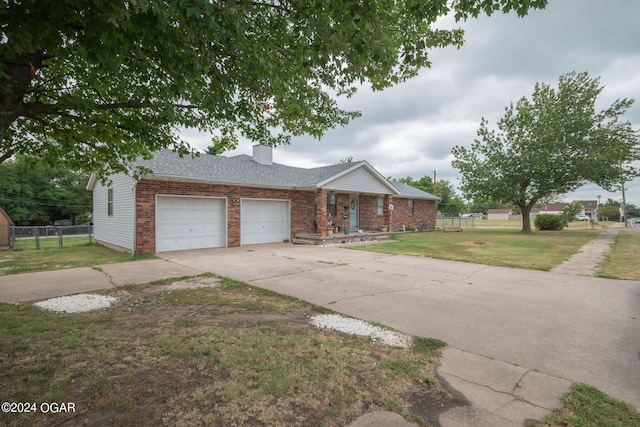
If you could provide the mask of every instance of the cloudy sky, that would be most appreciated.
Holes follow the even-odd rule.
[[[483,17],[458,24],[448,19],[442,20],[441,25],[465,28],[465,44],[461,49],[449,48],[431,53],[432,68],[423,70],[417,78],[382,92],[373,92],[364,86],[355,97],[339,101],[342,108],[362,111],[362,116],[345,127],[330,131],[319,141],[309,137],[295,138],[290,146],[277,147],[274,152],[274,162],[295,166],[312,167],[334,164],[348,156],[369,162],[385,176],[419,178],[437,171],[437,180],[445,179],[458,186],[460,173],[451,166],[451,148],[456,145],[471,146],[483,116],[493,126],[504,115],[504,107],[524,96],[530,96],[537,81],[556,85],[560,75],[573,71],[580,72],[586,71],[593,77],[599,76],[605,88],[599,98],[600,110],[619,98],[634,98],[636,102],[626,115],[636,129],[640,128],[640,0],[550,0],[545,10],[532,12],[523,19],[514,14]],[[609,193],[594,185],[587,185],[563,197],[565,201],[596,198],[622,200],[621,193]],[[640,206],[640,178],[627,184],[627,202]],[[184,133],[183,137],[196,148],[203,149],[210,144],[209,136]],[[245,141],[236,150],[225,155],[250,154],[252,143]]]

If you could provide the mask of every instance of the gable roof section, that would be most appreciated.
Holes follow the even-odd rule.
[[[346,191],[355,191],[359,193],[388,194],[398,194],[398,190],[365,160],[359,162],[351,163],[349,168],[317,183],[315,187],[322,188],[326,188],[331,190]]]

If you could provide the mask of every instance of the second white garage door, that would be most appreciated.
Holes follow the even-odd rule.
[[[242,199],[241,210],[241,245],[282,242],[290,239],[289,228],[289,202],[282,200],[268,200]]]
[[[156,252],[221,247],[226,247],[226,206],[225,199],[215,198],[193,197],[158,196],[156,203]]]

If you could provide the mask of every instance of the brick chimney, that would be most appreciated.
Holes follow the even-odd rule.
[[[272,156],[272,147],[267,145],[262,144],[258,144],[253,146],[253,160],[258,163],[264,165],[273,165]]]

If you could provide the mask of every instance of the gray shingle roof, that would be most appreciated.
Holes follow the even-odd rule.
[[[281,188],[310,187],[347,169],[353,165],[344,164],[308,169],[293,167],[275,163],[268,165],[258,164],[250,155],[239,155],[231,157],[203,154],[198,157],[185,156],[181,158],[175,153],[169,150],[162,150],[154,154],[153,160],[140,160],[135,164],[153,170],[153,176],[165,178],[201,180],[201,181],[247,185],[254,185]]]
[[[396,180],[391,180],[390,182],[400,193],[394,197],[409,198],[421,199],[434,200],[441,200],[440,198],[429,193],[408,185]]]
[[[250,155],[239,155],[231,157],[203,154],[198,157],[185,156],[181,158],[171,150],[162,150],[155,153],[152,160],[140,160],[132,167],[143,166],[152,170],[155,178],[194,180],[208,182],[278,188],[310,188],[337,175],[357,166],[368,164],[364,161],[333,165],[309,169],[294,167],[276,163],[265,165],[258,163]],[[393,187],[399,191],[398,197],[414,198],[434,200],[439,199],[430,194],[396,181],[390,181]]]

